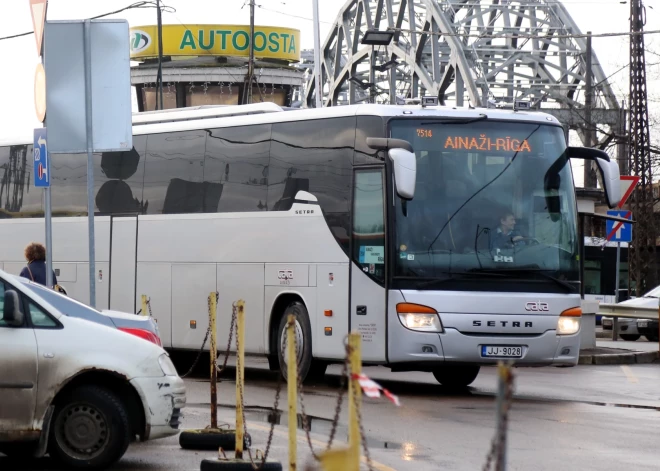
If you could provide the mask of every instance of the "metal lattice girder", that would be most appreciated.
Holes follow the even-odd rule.
[[[444,105],[495,107],[512,107],[516,100],[529,101],[535,109],[560,109],[572,114],[567,124],[583,123],[586,37],[574,37],[582,34],[562,4],[556,0],[348,0],[341,9],[323,46],[322,57],[323,104],[329,106],[364,102],[395,103],[425,95],[436,95]],[[619,106],[596,56],[592,53],[595,115],[608,119],[594,122],[616,127]],[[360,44],[364,34],[368,29],[395,30],[395,37],[390,45],[373,47]],[[311,77],[306,88],[306,104],[313,107],[316,90],[315,78]]]

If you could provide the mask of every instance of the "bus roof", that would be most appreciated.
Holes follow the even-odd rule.
[[[536,111],[519,111],[487,108],[449,107],[423,107],[419,105],[388,105],[370,104],[348,105],[332,107],[301,109],[285,109],[273,103],[256,103],[243,105],[233,105],[203,106],[133,113],[133,133],[137,135],[227,127],[255,124],[265,124],[337,117],[360,116],[370,116],[420,118],[446,117],[461,118],[477,118],[485,114],[492,120],[508,120],[524,122],[542,122],[546,124],[561,125],[553,115]],[[0,140],[0,146],[31,144],[33,139],[31,135],[24,135],[17,138]]]

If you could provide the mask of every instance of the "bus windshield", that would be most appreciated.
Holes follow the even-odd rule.
[[[512,276],[523,279],[546,277],[574,282],[578,280],[578,255],[576,206],[572,174],[566,152],[566,143],[563,131],[560,127],[538,123],[505,122],[480,119],[462,122],[458,120],[399,120],[390,121],[390,136],[411,142],[417,158],[417,178],[414,199],[405,203],[396,197],[394,249],[395,259],[394,278],[437,280],[458,275],[476,277]]]

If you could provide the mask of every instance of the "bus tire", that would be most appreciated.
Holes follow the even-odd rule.
[[[476,378],[480,370],[480,366],[473,364],[454,364],[452,365],[444,365],[433,370],[433,374],[436,380],[443,386],[450,388],[464,388],[470,385]]]
[[[294,333],[296,337],[296,354],[299,365],[299,369],[300,381],[304,381],[308,375],[312,362],[311,326],[307,309],[303,303],[298,301],[294,301],[287,306],[280,320],[277,333],[277,347],[280,373],[286,382],[288,367],[286,360],[286,326],[289,314],[293,314],[295,318]]]

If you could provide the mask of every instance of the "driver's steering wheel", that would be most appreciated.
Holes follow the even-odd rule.
[[[525,245],[541,245],[541,243],[537,238],[531,237],[522,237],[522,239],[520,239],[520,241],[525,243]]]

